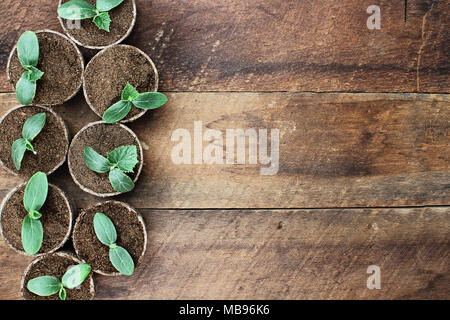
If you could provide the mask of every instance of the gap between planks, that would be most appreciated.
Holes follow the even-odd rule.
[[[141,210],[164,211],[237,211],[235,210],[244,211],[274,211],[287,210],[285,211],[302,210],[320,211],[327,210],[358,210],[371,209],[375,210],[392,209],[411,209],[434,208],[450,208],[450,202],[449,204],[439,205],[408,206],[375,206],[353,207],[309,207],[293,208],[289,207],[271,208],[261,208],[257,207],[253,208],[240,208],[242,207],[228,208],[162,208],[140,207],[135,207],[135,209]]]
[[[235,91],[231,90],[221,91],[214,90],[208,91],[187,91],[171,91],[167,90],[165,91],[161,91],[162,93],[175,94],[183,94],[187,93],[200,94],[204,93],[208,94],[219,93],[217,94],[230,93],[238,93],[247,94],[251,93],[258,94],[274,94],[278,93],[295,94],[331,94],[354,95],[409,95],[413,95],[417,97],[425,97],[429,95],[447,97],[450,93],[450,92],[444,92],[446,93],[438,92],[388,92],[354,91],[291,91],[285,90],[263,91]],[[5,94],[14,94],[14,91],[1,91],[0,95]]]

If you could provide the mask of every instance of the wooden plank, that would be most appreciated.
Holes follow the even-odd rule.
[[[449,204],[450,159],[449,127],[450,109],[449,97],[445,95],[357,94],[235,93],[170,93],[168,105],[146,115],[130,125],[144,144],[144,168],[134,192],[118,197],[139,208],[299,208],[412,206]],[[184,127],[194,139],[194,121],[202,121],[203,133],[207,128],[219,130],[225,138],[226,129],[279,129],[279,168],[277,174],[269,176],[261,175],[260,169],[268,165],[249,164],[247,143],[245,164],[174,164],[171,157],[172,149],[179,143],[171,141],[172,132]],[[55,108],[68,123],[72,135],[87,123],[98,119],[79,96],[72,102]],[[77,206],[84,206],[94,200],[75,185],[67,173],[67,167],[62,167],[50,179],[72,195]],[[0,197],[20,181],[2,170],[0,178]],[[0,114],[4,113],[17,103],[13,94],[1,94],[0,99]],[[220,145],[226,156],[226,144],[224,140]],[[209,145],[209,141],[202,144],[204,149]]]
[[[448,299],[450,295],[449,281],[450,217],[449,207],[432,208],[325,210],[259,210],[191,211],[143,210],[149,236],[149,246],[142,265],[132,277],[95,277],[96,299]],[[20,277],[30,259],[15,253],[0,242],[0,299],[20,299],[19,287]],[[367,269],[371,265],[378,265],[381,271],[381,290],[370,290],[366,287]]]
[[[381,0],[374,3],[381,7],[381,30],[369,30],[365,24],[369,16],[365,11],[375,2],[366,0],[338,0],[316,1],[279,0],[265,1],[220,0],[216,1],[202,0],[137,0],[138,18],[136,27],[127,43],[140,47],[154,59],[161,76],[161,90],[166,91],[285,91],[417,92],[433,92],[448,93],[450,88],[449,73],[450,60],[449,43],[450,6],[449,1],[414,0],[406,1]],[[4,71],[9,51],[21,33],[27,29],[38,29],[47,28],[62,31],[56,16],[57,0],[28,1],[2,0],[0,4],[2,14],[0,42],[0,66]],[[0,79],[0,91],[10,91],[3,73]],[[90,57],[94,52],[84,51]]]

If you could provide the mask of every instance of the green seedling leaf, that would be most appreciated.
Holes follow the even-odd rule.
[[[129,83],[127,83],[122,92],[121,99],[124,101],[130,101],[130,102],[134,100],[139,96],[139,92]]]
[[[35,82],[42,78],[42,77],[44,74],[45,73],[41,71],[35,67],[31,66],[26,66],[25,69],[27,70],[27,74],[28,80],[32,81],[30,82]]]
[[[20,103],[24,105],[29,105],[34,98],[36,91],[36,82],[43,76],[43,72],[36,68],[39,58],[39,42],[35,33],[31,31],[26,31],[20,37],[17,44],[17,54],[23,68],[27,70],[27,71],[23,73],[16,85],[16,96]]]
[[[42,216],[42,214],[37,211],[31,211],[29,214],[30,217],[35,220],[40,219]]]
[[[69,267],[65,274],[63,275],[62,280],[62,285],[68,289],[72,289],[77,287],[83,283],[90,273],[91,271],[91,266],[88,264],[80,264],[73,266]]]
[[[167,103],[168,99],[165,95],[159,92],[147,92],[139,95],[132,103],[138,108],[149,110],[150,109],[155,109],[160,107]]]
[[[61,285],[59,279],[53,276],[42,276],[29,280],[27,284],[27,289],[33,293],[40,296],[49,296],[55,294],[60,291]]]
[[[27,212],[38,211],[41,209],[44,204],[46,199],[47,199],[48,187],[47,175],[42,172],[36,172],[29,180],[25,189],[25,193],[23,197],[23,204]]]
[[[27,212],[38,211],[42,208],[46,200],[48,192],[48,182],[46,174],[42,172],[37,172],[29,180],[25,189],[24,196],[24,206]]]
[[[124,0],[97,0],[96,2],[96,6],[98,10],[102,12],[109,11],[114,8],[121,4]]]
[[[134,183],[132,179],[124,173],[118,168],[116,168],[109,172],[109,179],[112,186],[115,191],[120,192],[128,192],[134,189]]]
[[[114,190],[118,192],[126,192],[131,191],[134,187],[134,183],[131,178],[127,176],[124,172],[131,172],[138,161],[137,158],[137,151],[136,146],[124,146],[117,148],[112,152],[108,154],[108,160],[96,152],[90,147],[86,147],[84,150],[84,160],[87,166],[92,170],[100,173],[109,172],[109,180]]]
[[[77,287],[83,283],[90,273],[91,269],[90,265],[86,264],[80,264],[73,266],[69,267],[66,272],[63,276],[61,281],[57,278],[53,276],[43,276],[32,279],[28,281],[27,286],[28,290],[40,296],[49,296],[58,293],[60,300],[66,300],[67,296],[67,289],[72,289]]]
[[[48,183],[46,173],[38,172],[32,176],[28,182],[24,194],[24,206],[29,214],[23,219],[21,235],[22,245],[25,251],[29,254],[36,254],[41,248],[43,240],[43,230],[42,223],[38,220],[42,215],[38,212],[44,204],[48,193]]]
[[[111,165],[108,160],[104,157],[100,155],[92,148],[88,146],[84,148],[84,161],[88,168],[95,172],[102,173],[108,172],[110,169]]]
[[[130,146],[122,146],[117,148],[111,152],[107,154],[108,161],[112,164],[116,165],[122,172],[126,173],[133,172],[134,167],[138,162],[137,151],[137,147],[134,145]]]
[[[12,147],[12,151],[11,153],[13,162],[17,170],[20,171],[21,165],[25,152],[27,148],[26,147],[27,142],[22,138],[20,138],[13,143]]]
[[[115,227],[113,223],[105,214],[101,213],[96,213],[94,217],[94,230],[96,235],[100,242],[101,242],[105,245],[110,246],[114,244],[117,240],[117,233]]]
[[[146,109],[155,109],[163,105],[167,102],[167,98],[164,94],[156,92],[148,92],[140,94],[130,83],[127,83],[122,92],[121,100],[106,110],[103,116],[103,120],[108,123],[113,123],[119,121],[123,119],[127,116],[130,111],[132,106],[131,103],[135,105],[137,108]]]
[[[60,300],[64,301],[65,299],[66,301],[67,294],[66,289],[63,287],[61,287],[59,291],[59,296]]]
[[[46,122],[46,113],[38,113],[27,119],[23,127],[22,134],[22,135],[24,139],[29,141],[29,142],[33,141],[36,136],[40,133]]]
[[[19,80],[16,85],[16,94],[17,98],[22,105],[28,105],[33,101],[36,91],[36,83],[35,81],[31,81],[29,80],[28,71],[27,71],[25,72],[24,72]]]
[[[104,12],[99,14],[94,17],[93,21],[99,29],[109,32],[110,32],[110,28],[111,20],[108,12]]]
[[[117,246],[113,248],[110,248],[109,254],[110,260],[113,265],[121,274],[129,276],[133,274],[135,266],[132,258],[128,251],[123,248],[119,246]]]
[[[121,273],[125,275],[129,275],[133,274],[134,270],[134,264],[133,260],[130,255],[125,249],[121,247],[116,245],[117,237],[117,233],[114,225],[112,221],[105,214],[101,213],[96,213],[94,217],[94,230],[97,237],[101,243],[110,247],[109,256],[111,262],[116,269]]]
[[[34,147],[32,145],[29,141],[25,140],[26,142],[26,149],[34,153],[35,153]]]
[[[29,150],[35,153],[34,147],[32,146],[31,141],[40,133],[46,122],[46,113],[38,113],[27,119],[23,127],[22,132],[23,137],[15,141],[12,146],[12,153],[11,153],[14,164],[17,170],[20,171],[22,161],[26,150]]]
[[[65,3],[60,6],[57,11],[59,16],[64,19],[75,20],[79,20],[83,19],[92,18],[97,14],[96,8],[91,4],[83,0],[72,0]]]
[[[26,215],[24,219],[22,225],[21,235],[22,245],[26,253],[33,255],[37,253],[40,249],[42,245],[43,239],[43,229],[41,221],[33,219],[30,215]]]
[[[103,115],[102,119],[107,123],[113,123],[121,120],[127,116],[130,111],[132,107],[132,103],[128,101],[123,101],[121,100],[113,105],[107,109]]]
[[[25,31],[21,36],[18,41],[17,45],[18,57],[23,67],[28,66],[36,67],[38,62],[39,56],[39,42],[37,37],[35,33],[31,31]]]

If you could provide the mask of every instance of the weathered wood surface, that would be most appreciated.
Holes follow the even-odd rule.
[[[135,45],[147,52],[155,61],[161,77],[161,90],[166,91],[301,91],[402,92],[449,92],[450,46],[450,2],[446,0],[373,1],[361,0],[304,1],[290,0],[256,0],[251,1],[233,0],[179,0],[137,0],[138,18],[136,27],[127,43]],[[24,1],[4,0],[0,2],[1,19],[0,24],[0,66],[4,71],[9,52],[21,33],[26,30],[47,28],[62,31],[56,16],[57,0]],[[367,6],[378,3],[381,8],[381,30],[369,30],[366,26]],[[0,91],[11,91],[3,72],[0,77]],[[88,56],[93,53],[85,51]]]
[[[362,0],[300,1],[291,0],[251,1],[225,0],[137,0],[138,20],[135,30],[126,42],[142,49],[154,59],[160,74],[160,89],[169,93],[169,103],[130,125],[145,145],[145,167],[134,192],[116,198],[139,208],[146,221],[150,239],[144,262],[133,277],[96,278],[97,299],[416,299],[449,299],[450,179],[449,94],[378,94],[308,93],[304,92],[420,92],[449,93],[450,48],[449,44],[450,4],[449,0],[369,1]],[[202,121],[203,129],[218,129],[225,135],[225,129],[280,129],[280,168],[275,176],[260,176],[260,165],[175,165],[169,156],[176,143],[170,139],[174,129],[185,128],[193,135],[194,121]],[[2,0],[0,4],[0,66],[4,71],[9,52],[23,31],[47,28],[62,31],[56,16],[57,0],[25,1]],[[15,253],[0,239],[0,299],[20,299],[20,277],[31,259]],[[55,109],[67,122],[72,135],[88,123],[99,119],[88,107],[80,93],[74,100]],[[71,196],[77,211],[100,200],[81,191],[74,183],[64,165],[49,180],[61,187]],[[367,6],[379,3],[382,13],[381,30],[367,30]],[[368,265],[380,265],[382,290],[367,290]],[[22,181],[0,169],[0,198]],[[0,116],[17,104],[14,94],[0,94]],[[0,74],[0,92],[12,92],[4,72]],[[96,51],[82,50],[88,60]]]
[[[170,93],[167,105],[146,115],[130,126],[144,144],[144,168],[134,191],[118,198],[140,208],[299,208],[446,205],[450,199],[450,152],[449,133],[450,103],[447,95],[357,94],[233,93]],[[248,150],[245,165],[174,164],[171,159],[172,148],[179,143],[171,141],[171,135],[177,128],[186,128],[194,138],[193,125],[196,120],[202,121],[204,131],[208,128],[220,130],[225,137],[226,129],[268,128],[280,130],[279,172],[271,176],[262,176],[259,169],[265,165],[249,165]],[[99,119],[79,96],[75,101],[54,108],[68,124],[72,136],[87,123]],[[77,206],[84,206],[92,197],[80,190],[73,182],[64,166],[49,178],[73,196]],[[20,181],[3,171],[0,177],[0,197]],[[0,99],[0,114],[4,113],[17,103],[13,94],[1,94]],[[210,143],[204,142],[204,148]]]
[[[141,266],[132,277],[109,277],[95,276],[96,299],[315,299],[413,299],[448,299],[450,295],[449,281],[450,217],[449,207],[434,208],[323,210],[279,210],[263,211],[257,210],[195,211],[143,210],[149,237],[148,251]],[[30,259],[15,253],[0,240],[0,299],[20,299],[19,287],[21,275]],[[369,265],[378,265],[381,270],[381,290],[367,290],[366,282],[369,275],[366,271]]]

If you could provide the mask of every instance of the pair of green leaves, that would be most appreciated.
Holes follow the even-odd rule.
[[[147,110],[151,109],[155,109],[162,106],[167,102],[167,98],[164,94],[157,92],[150,92],[140,93],[128,82],[122,91],[121,100],[113,105],[107,109],[103,115],[103,120],[108,123],[113,123],[121,120],[127,116],[131,109],[133,105],[138,108]]]
[[[24,105],[29,105],[33,100],[35,96],[37,86],[36,82],[41,79],[44,73],[37,68],[39,57],[39,42],[35,33],[31,31],[26,31],[20,37],[17,44],[17,51],[19,60],[22,66],[26,70],[22,75],[16,85],[16,96],[20,103]]]
[[[85,280],[91,272],[91,268],[89,264],[80,264],[69,267],[63,276],[61,282],[57,277],[51,276],[42,276],[29,280],[27,284],[27,289],[33,293],[42,296],[49,296],[58,293],[61,300],[66,300],[67,293],[65,289],[72,289],[77,287],[81,285]]]
[[[111,21],[110,16],[108,12],[109,11],[121,4],[125,0],[97,0],[95,6],[83,0],[72,0],[61,5],[57,10],[60,17],[64,19],[75,20],[79,20],[93,18],[93,21],[98,28],[106,31],[110,33],[110,27]]]
[[[130,276],[134,273],[134,269],[135,267],[134,262],[130,254],[124,248],[119,246],[116,244],[117,238],[117,233],[115,227],[113,223],[105,214],[101,213],[96,213],[94,217],[94,227],[95,233],[100,242],[110,247],[109,253],[109,257],[111,262],[116,269],[122,274]]]
[[[46,113],[39,113],[32,116],[26,120],[24,125],[22,129],[22,138],[17,139],[12,145],[12,151],[11,153],[12,159],[17,170],[20,171],[22,160],[27,149],[35,154],[37,153],[31,143],[34,139],[41,131],[45,125],[46,121]]]
[[[118,192],[130,192],[134,187],[134,181],[125,173],[131,173],[138,162],[136,146],[121,146],[112,151],[107,153],[107,158],[100,155],[91,147],[87,146],[84,150],[84,160],[89,169],[98,173],[104,173],[109,172],[109,180],[114,190]]]
[[[33,255],[39,251],[42,245],[43,239],[43,228],[40,219],[42,215],[39,211],[45,203],[48,192],[48,182],[46,174],[42,172],[38,172],[31,177],[26,186],[23,199],[24,207],[28,213],[23,220],[21,234],[22,245],[26,253]]]

